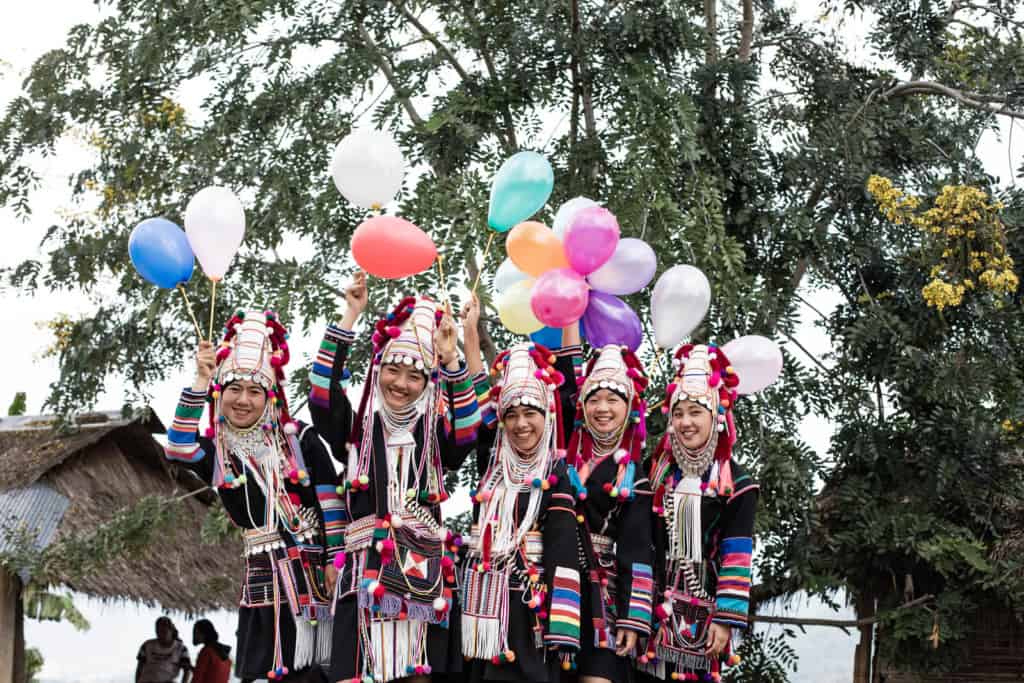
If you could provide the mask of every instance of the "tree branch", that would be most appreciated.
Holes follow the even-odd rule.
[[[738,58],[740,62],[747,63],[750,59],[754,23],[753,0],[742,0],[742,18],[740,30],[740,42],[738,50]]]
[[[717,0],[704,0],[705,29],[707,42],[705,50],[706,60],[706,66],[714,66],[718,61],[717,36]]]
[[[898,606],[884,613],[854,620],[845,620],[812,618],[751,615],[750,622],[760,623],[783,624],[802,626],[825,626],[843,629],[858,628],[875,624],[893,613],[898,611],[922,606],[926,603],[934,599],[935,595],[927,594]]]
[[[468,81],[471,77],[469,73],[463,68],[449,48],[440,41],[436,35],[432,32],[413,14],[408,9],[403,2],[393,0],[392,4],[396,7],[405,19],[419,30],[423,37],[429,41],[442,55],[454,69],[463,81]]]
[[[389,84],[394,91],[399,102],[415,126],[422,126],[425,121],[416,110],[409,97],[404,95],[390,62],[381,51],[361,22],[359,26],[360,38],[370,51]]]
[[[1013,118],[1024,119],[1024,113],[1010,108],[1008,98],[1004,96],[967,92],[933,82],[916,80],[900,83],[881,94],[882,99],[915,95],[937,95],[951,98],[965,106],[974,109],[997,115],[1003,115]]]

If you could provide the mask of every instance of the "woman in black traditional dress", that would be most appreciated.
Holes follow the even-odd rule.
[[[474,522],[462,576],[462,653],[469,661],[467,677],[470,681],[533,681],[555,683],[570,665],[579,647],[580,579],[574,498],[564,462],[558,456],[559,435],[557,389],[563,378],[552,366],[549,351],[536,344],[520,344],[498,355],[494,365],[495,385],[491,388],[477,372],[477,396],[484,401],[485,427],[481,429],[477,459],[480,483],[472,492]],[[471,370],[480,370],[475,300],[466,317],[466,350]]]
[[[246,572],[242,585],[237,636],[236,674],[246,680],[265,678],[275,681],[321,681],[320,665],[329,659],[331,640],[330,597],[325,585],[325,569],[340,550],[341,500],[336,491],[336,475],[328,453],[312,429],[290,419],[283,387],[283,368],[289,357],[286,332],[272,311],[238,311],[228,323],[218,350],[209,342],[201,342],[197,352],[197,371],[192,387],[184,390],[168,433],[167,458],[187,467],[216,490],[232,522],[243,531]],[[197,434],[205,403],[209,402],[209,425],[203,437]]]
[[[340,325],[329,325],[312,369],[310,404],[314,425],[345,469],[344,493],[349,520],[344,531],[345,555],[339,555],[330,679],[377,683],[406,678],[424,682],[431,675],[461,672],[462,660],[457,650],[458,607],[453,594],[456,584],[454,558],[459,540],[441,523],[440,504],[448,498],[443,479],[446,470],[456,470],[475,448],[479,414],[471,380],[457,353],[455,324],[430,299],[407,297],[387,316],[374,325],[372,362],[355,418],[345,391],[347,351],[354,339],[351,328],[367,301],[364,277],[360,273],[346,295],[349,308]]]
[[[584,369],[578,326],[563,329],[563,348],[558,351],[558,369],[564,374],[576,378],[562,394],[564,429],[571,436],[566,457],[578,496],[577,509],[581,516],[580,537],[588,579],[583,598],[581,651],[577,673],[583,683],[623,682],[629,680],[638,642],[650,634],[653,582],[652,495],[642,466],[646,434],[646,408],[642,395],[648,383],[641,363],[628,348],[612,345],[594,350]]]
[[[674,382],[667,387],[666,402],[670,417],[669,427],[650,463],[649,475],[654,491],[657,603],[654,610],[656,626],[645,653],[638,660],[638,669],[660,680],[719,680],[723,661],[729,661],[733,630],[746,629],[751,572],[751,551],[758,487],[748,473],[731,458],[736,435],[732,414],[740,379],[722,350],[713,346],[685,345],[675,354],[678,368]]]

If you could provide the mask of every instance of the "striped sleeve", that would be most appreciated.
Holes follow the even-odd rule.
[[[205,452],[199,444],[197,438],[199,423],[203,413],[206,399],[206,394],[186,388],[183,391],[172,422],[167,432],[167,444],[165,448],[165,455],[169,460],[190,463],[197,463],[205,456]]]
[[[748,537],[732,537],[723,540],[721,546],[721,565],[718,578],[716,598],[716,612],[712,621],[725,625],[746,628],[748,621],[749,596],[751,583],[751,567],[752,539]]]
[[[454,441],[456,445],[465,445],[475,443],[477,436],[477,430],[481,422],[481,416],[477,400],[477,395],[473,381],[464,364],[460,364],[460,368],[456,371],[452,371],[442,368],[442,376],[448,387],[447,394],[451,402],[449,409],[446,413],[446,422],[450,432],[454,429]]]
[[[487,427],[493,427],[497,421],[497,415],[496,408],[492,401],[490,392],[491,388],[489,377],[487,373],[483,371],[473,376],[472,381],[483,425]]]
[[[310,375],[311,387],[309,399],[311,404],[328,410],[330,403],[330,386],[335,361],[341,345],[350,345],[354,340],[354,332],[332,325],[328,325],[313,363]],[[346,369],[343,373],[342,389],[346,388],[346,381],[350,374]]]
[[[646,564],[634,563],[631,570],[631,592],[625,616],[616,622],[616,627],[629,629],[643,635],[649,634],[651,630],[651,618],[654,587],[652,566]]]
[[[583,356],[583,349],[581,345],[569,345],[561,348],[553,352],[556,358],[567,358],[571,359],[574,376],[577,380],[582,376],[584,363]]]
[[[548,630],[544,637],[545,645],[578,650],[580,646],[580,574],[574,569],[560,566],[555,569],[552,586],[550,612]]]
[[[349,520],[343,499],[338,493],[337,487],[332,485],[317,485],[315,488],[319,503],[323,513],[325,534],[325,548],[329,562],[334,556],[344,549],[344,532]]]

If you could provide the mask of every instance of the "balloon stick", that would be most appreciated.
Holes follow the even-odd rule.
[[[437,261],[438,273],[441,287],[443,292],[446,311],[450,315],[452,314],[451,310],[450,295],[447,288],[446,280],[443,268],[443,256],[439,253],[437,256]]]
[[[491,247],[493,241],[497,232],[492,230],[486,245],[480,268],[479,268],[471,291],[475,294],[485,265],[487,256]]]
[[[209,324],[209,338],[211,342],[213,339],[214,320],[215,314],[216,288],[217,280],[212,278],[211,279],[211,298]]]
[[[177,287],[181,294],[188,314],[192,320],[198,338],[202,340],[201,328],[196,318],[192,308],[185,289],[183,285],[180,282]]]

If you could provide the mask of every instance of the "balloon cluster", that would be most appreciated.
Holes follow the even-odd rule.
[[[499,232],[508,232],[506,243],[508,258],[501,264],[494,279],[499,317],[507,329],[518,334],[530,334],[535,341],[558,346],[561,329],[579,321],[592,345],[620,344],[635,350],[641,344],[642,328],[637,314],[617,296],[638,292],[650,282],[658,266],[654,250],[643,241],[635,238],[620,239],[620,228],[615,215],[588,198],[578,197],[565,202],[556,213],[553,229],[529,218],[545,204],[553,188],[554,174],[545,158],[534,152],[519,152],[504,163],[496,175],[491,194],[489,225]]]

